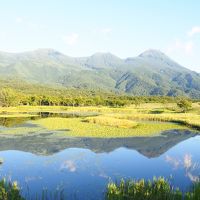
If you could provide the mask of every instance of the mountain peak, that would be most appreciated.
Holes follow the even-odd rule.
[[[89,57],[87,57],[86,65],[91,68],[98,68],[113,67],[117,65],[123,61],[118,57],[108,52],[109,53],[105,53],[99,52],[97,53],[96,53]]]
[[[139,55],[139,57],[143,57],[154,58],[166,58],[167,57],[164,53],[159,50],[152,49],[148,49],[150,50],[147,50]]]
[[[57,55],[62,55],[62,53],[60,53],[60,52],[50,48],[40,48],[42,49],[38,49],[34,52],[45,54],[52,55],[50,56]]]
[[[118,57],[109,52],[98,52],[94,54],[90,57],[98,57],[105,58]]]

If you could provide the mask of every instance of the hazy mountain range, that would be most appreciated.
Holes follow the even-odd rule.
[[[50,49],[40,49],[32,52],[16,53],[10,53],[0,52],[0,77],[5,78],[11,78],[16,77],[30,82],[53,85],[61,85],[65,87],[88,88],[94,89],[98,88],[106,90],[118,91],[136,95],[167,95],[171,96],[184,95],[196,98],[200,98],[200,74],[190,70],[180,65],[158,50],[149,50],[142,53],[138,56],[125,59],[122,59],[110,53],[97,53],[89,57],[78,57],[76,58],[67,56],[57,51]]]

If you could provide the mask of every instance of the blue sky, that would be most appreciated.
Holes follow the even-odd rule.
[[[181,64],[193,70],[200,71],[200,1],[196,0],[0,0],[0,51],[19,52],[41,48],[52,48],[71,56],[87,56],[97,52],[110,52],[122,58],[135,56],[148,49],[159,49],[174,59]]]

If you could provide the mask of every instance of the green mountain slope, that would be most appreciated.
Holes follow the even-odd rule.
[[[15,54],[0,52],[0,78],[13,78],[13,77],[36,83],[62,86],[67,87],[99,89],[123,92],[135,95],[167,95],[172,96],[183,95],[195,98],[200,98],[200,74],[199,74],[181,66],[177,63],[161,52],[156,50],[148,50],[136,57],[123,59],[109,53],[97,53],[89,57],[77,58],[70,57],[51,49],[41,49],[34,51]]]

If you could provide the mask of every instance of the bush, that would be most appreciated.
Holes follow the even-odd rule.
[[[192,107],[192,102],[188,100],[184,99],[182,99],[177,102],[177,106],[183,111],[181,112],[185,112],[191,109]]]

